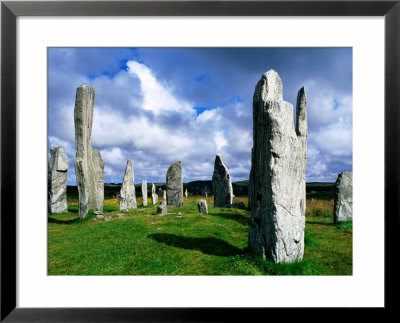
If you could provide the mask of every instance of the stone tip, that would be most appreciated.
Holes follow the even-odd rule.
[[[261,79],[258,83],[262,86],[259,89],[261,96],[260,98],[264,101],[271,100],[269,101],[283,100],[283,88],[281,79],[278,73],[274,69],[270,69],[262,75]],[[257,87],[256,90],[257,92]]]
[[[216,155],[215,161],[215,165],[218,165],[223,164],[222,159],[220,155]]]

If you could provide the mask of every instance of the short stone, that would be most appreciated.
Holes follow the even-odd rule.
[[[100,214],[98,214],[95,216],[99,219],[104,219],[104,215]]]
[[[106,221],[109,221],[113,218],[111,216],[107,216],[103,219]]]
[[[208,214],[208,208],[207,201],[205,199],[201,199],[198,203],[197,206],[200,213]]]
[[[352,182],[352,172],[346,171],[339,174],[337,180],[335,184],[335,192],[334,215],[334,222],[337,223],[343,221],[348,221],[352,220],[352,204],[353,200],[352,187],[353,187]]]
[[[157,214],[159,214],[161,216],[167,215],[168,213],[167,205],[165,201],[162,201],[157,207]]]

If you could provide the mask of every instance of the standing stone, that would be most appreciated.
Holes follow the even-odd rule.
[[[352,187],[353,189],[352,180],[352,172],[346,171],[339,174],[335,184],[335,190],[334,213],[334,222],[337,223],[343,221],[348,221],[352,220],[352,215],[353,211],[352,208],[353,200]]]
[[[184,194],[186,198],[187,196],[188,198],[188,190],[186,189]]]
[[[50,160],[48,166],[48,212],[53,213],[63,213],[68,211],[66,189],[67,191],[67,182],[68,160],[67,156],[65,152],[64,147],[58,147],[56,148],[51,148],[50,151],[51,155]]]
[[[198,209],[200,213],[208,214],[208,208],[207,201],[205,199],[201,199],[198,203]]]
[[[76,95],[74,112],[76,153],[75,168],[79,197],[79,218],[86,218],[89,209],[96,210],[102,210],[104,198],[104,163],[101,157],[100,152],[92,148],[91,143],[91,135],[93,120],[95,89],[87,85],[82,85],[77,88]]]
[[[214,199],[214,207],[221,207],[232,204],[233,192],[230,175],[227,168],[223,163],[221,158],[218,154],[215,159],[214,170],[212,180]]]
[[[305,183],[307,133],[306,96],[304,88],[300,89],[297,96],[296,113],[296,129],[293,123],[293,108],[291,104],[283,100],[281,79],[276,71],[270,70],[262,76],[255,89],[253,100],[253,138],[252,163],[249,182],[251,195],[249,201],[252,209],[251,222],[251,229],[249,235],[249,246],[252,250],[277,263],[288,263],[302,260],[304,251],[304,235],[306,202]]]
[[[127,162],[124,176],[123,181],[121,188],[120,195],[120,210],[127,210],[137,208],[137,204],[136,199],[134,181],[134,171],[133,167],[132,160],[128,160]]]
[[[183,188],[182,165],[182,161],[178,161],[170,165],[168,169],[166,177],[167,193],[167,204],[179,207],[183,205]]]
[[[157,207],[157,214],[160,214],[160,216],[167,215],[168,213],[167,205],[165,201],[162,201]]]
[[[148,197],[147,184],[147,180],[142,180],[142,202],[143,206],[147,206],[148,202]]]
[[[152,204],[155,205],[157,203],[158,199],[158,195],[156,193],[156,189],[154,183],[152,183]]]
[[[167,198],[166,194],[166,190],[163,190],[163,199],[166,200]]]

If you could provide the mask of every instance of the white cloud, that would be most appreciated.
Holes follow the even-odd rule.
[[[156,115],[161,113],[164,111],[176,111],[182,113],[188,113],[194,116],[195,111],[191,105],[176,99],[169,89],[162,85],[155,77],[150,69],[146,65],[133,61],[127,61],[128,70],[139,78],[142,92],[144,97],[142,108],[145,110],[153,111]]]

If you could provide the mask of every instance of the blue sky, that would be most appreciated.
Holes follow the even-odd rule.
[[[345,170],[352,170],[352,48],[48,48],[48,147],[64,146],[69,160],[68,185],[76,185],[74,167],[75,151],[73,113],[76,88],[82,84],[88,84],[95,87],[96,91],[92,137],[92,146],[100,151],[105,163],[105,183],[118,183],[122,182],[127,159],[132,159],[135,172],[135,183],[140,183],[143,178],[151,182],[165,182],[165,175],[170,163],[179,160],[183,161],[184,182],[211,179],[215,155],[220,154],[231,174],[233,181],[248,179],[251,165],[252,129],[252,99],[255,86],[263,73],[274,68],[282,79],[284,100],[295,105],[297,92],[303,85],[306,89],[309,132],[306,181],[335,181],[338,173]]]

